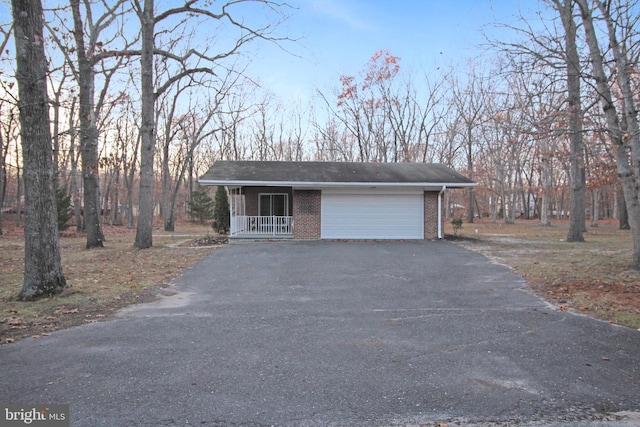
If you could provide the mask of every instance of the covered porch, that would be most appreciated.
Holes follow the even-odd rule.
[[[235,238],[293,238],[292,193],[292,189],[288,187],[229,187],[230,213],[230,237]]]

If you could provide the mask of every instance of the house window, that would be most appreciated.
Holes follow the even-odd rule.
[[[259,210],[260,216],[289,216],[288,194],[268,193],[261,193],[259,196]]]

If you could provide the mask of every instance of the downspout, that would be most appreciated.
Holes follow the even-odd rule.
[[[438,239],[442,239],[444,236],[443,237],[442,222],[442,196],[446,189],[446,185],[443,185],[441,190],[438,195],[438,211],[437,215],[438,221]]]

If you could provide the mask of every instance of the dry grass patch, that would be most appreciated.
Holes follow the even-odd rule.
[[[510,266],[519,272],[527,279],[529,287],[536,293],[557,305],[560,310],[575,310],[608,321],[636,329],[640,328],[640,273],[629,269],[632,251],[632,243],[629,231],[619,230],[612,224],[606,224],[596,228],[590,228],[585,235],[586,243],[569,243],[565,241],[568,230],[567,223],[557,223],[547,228],[534,222],[525,222],[509,225],[480,222],[473,224],[464,224],[463,235],[470,239],[458,241],[461,245],[485,255],[492,259]]]
[[[24,245],[19,232],[12,232],[0,237],[0,335],[0,343],[12,342],[20,338],[42,336],[54,330],[104,319],[116,310],[130,304],[153,300],[158,289],[164,286],[174,277],[213,251],[216,247],[186,247],[180,244],[186,241],[204,237],[211,229],[205,225],[185,224],[177,233],[156,232],[153,248],[141,250],[132,248],[135,231],[120,227],[105,227],[105,248],[85,250],[85,237],[74,233],[64,233],[60,241],[67,287],[61,294],[33,302],[23,302],[16,299],[22,284]]]

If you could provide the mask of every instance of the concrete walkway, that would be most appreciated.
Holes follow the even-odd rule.
[[[227,245],[182,275],[158,302],[129,307],[112,320],[60,331],[38,340],[29,339],[0,347],[0,403],[69,403],[73,426],[333,426],[436,425],[437,421],[454,425],[602,426],[607,425],[638,425],[640,405],[640,332],[556,310],[523,289],[523,279],[507,268],[447,242],[281,242],[246,242]]]

